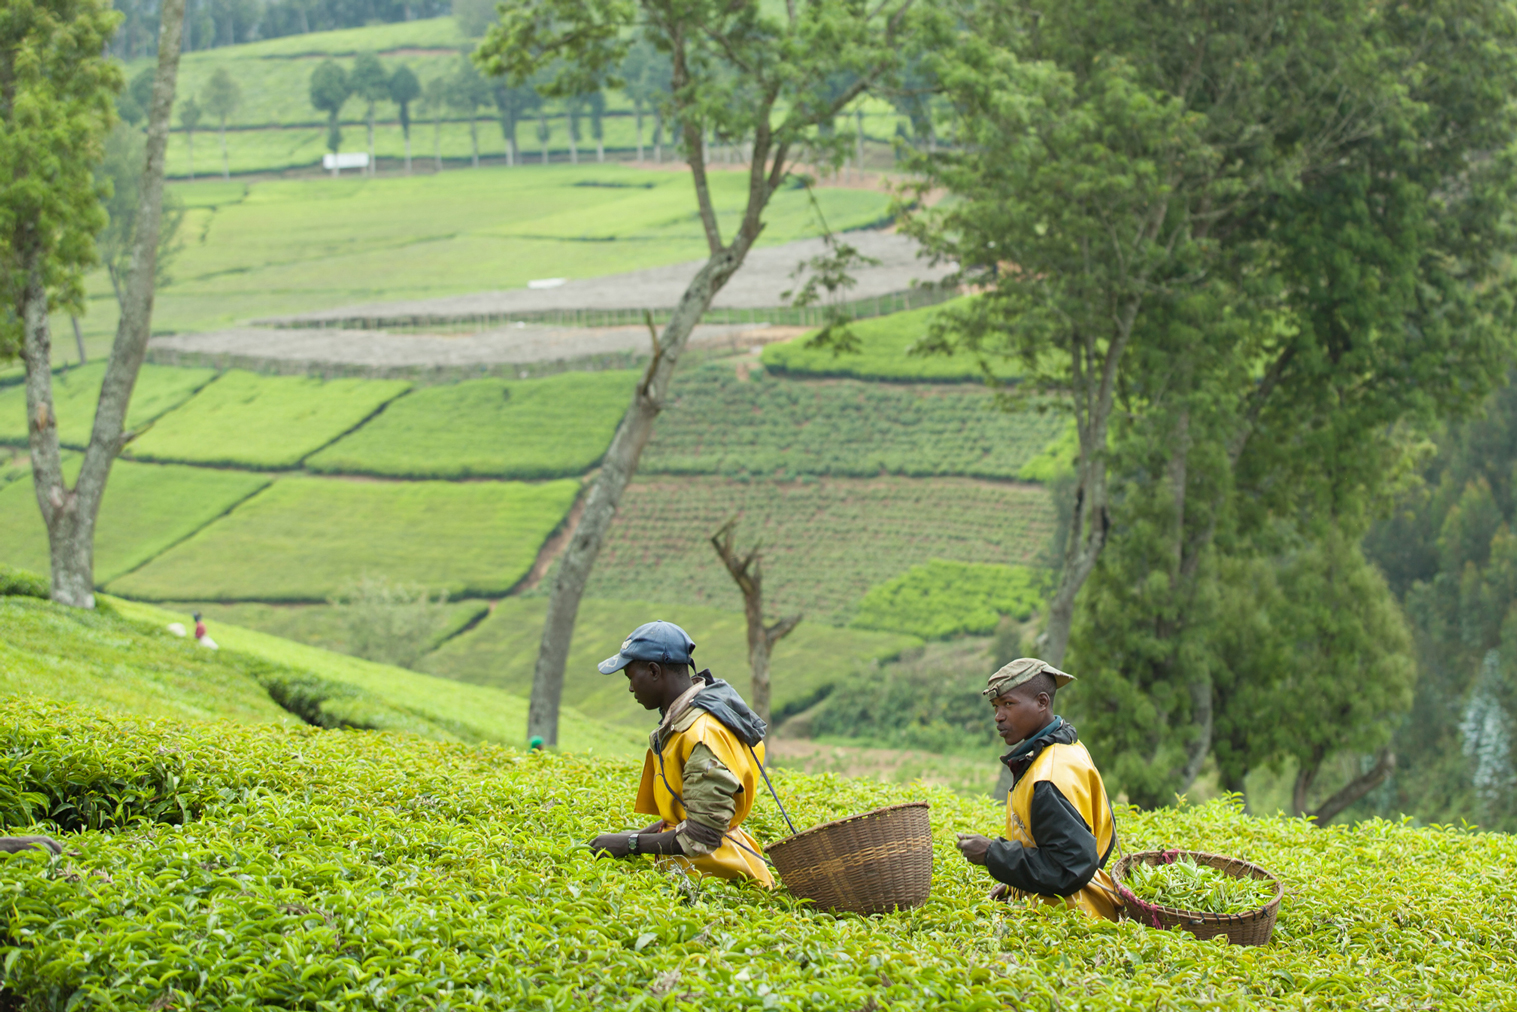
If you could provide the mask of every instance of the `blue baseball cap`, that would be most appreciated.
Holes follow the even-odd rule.
[[[619,652],[596,665],[602,674],[611,674],[622,670],[633,661],[650,661],[662,663],[693,664],[692,655],[695,645],[682,627],[665,621],[653,621],[637,627],[623,642]]]

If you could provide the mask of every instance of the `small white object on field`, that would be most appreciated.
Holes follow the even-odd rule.
[[[544,279],[529,280],[527,288],[536,290],[556,288],[566,283],[567,278],[548,278]]]
[[[208,634],[199,638],[198,642],[203,646],[213,650],[219,650],[219,646]]]
[[[351,153],[327,154],[323,155],[323,168],[328,171],[335,169],[358,168],[366,168],[369,164],[369,157],[367,153]]]
[[[172,622],[167,625],[167,630],[172,634],[179,637],[183,637],[187,636],[187,632],[186,628],[182,623],[176,622]]]

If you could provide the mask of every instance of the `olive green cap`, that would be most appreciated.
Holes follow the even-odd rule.
[[[1054,679],[1057,689],[1061,689],[1069,683],[1075,680],[1075,676],[1068,674],[1037,658],[1023,657],[1012,661],[989,676],[987,687],[981,694],[989,698],[996,698],[1025,683],[1040,673],[1047,673]]]

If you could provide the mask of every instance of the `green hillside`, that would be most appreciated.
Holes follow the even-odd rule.
[[[0,696],[30,701],[77,702],[141,717],[300,725],[303,721],[401,731],[441,740],[523,745],[527,703],[520,697],[357,659],[219,623],[214,634],[222,650],[212,651],[166,630],[170,622],[189,623],[189,616],[109,597],[96,612],[74,609],[26,596],[0,596]],[[560,729],[561,748],[632,755],[641,754],[641,738],[586,719],[571,707]]]
[[[90,438],[106,363],[102,361],[55,373],[53,380],[53,400],[60,442],[65,447],[84,448]],[[175,368],[146,364],[141,369],[135,386],[126,421],[127,429],[139,428],[182,404],[216,376],[211,369]],[[0,442],[25,447],[28,441],[26,391],[21,383],[0,387]]]
[[[154,301],[154,332],[211,330],[239,321],[366,302],[431,297],[522,287],[531,279],[549,277],[588,278],[703,258],[707,248],[686,173],[612,165],[556,165],[482,168],[408,177],[271,179],[245,183],[213,181],[173,186],[189,207],[180,235],[184,243]],[[878,222],[889,213],[887,193],[828,187],[815,193],[828,223],[837,230]],[[761,242],[777,245],[817,234],[818,226],[805,190],[784,189],[772,200]],[[94,357],[104,356],[118,316],[109,281],[99,270],[88,277],[89,313],[81,320]],[[731,235],[746,194],[746,176],[717,170],[709,176],[724,230]],[[75,361],[72,342],[56,341],[59,361]],[[70,323],[65,315],[55,320],[56,333],[67,333]]]
[[[889,786],[777,771],[773,781],[803,827],[894,802],[925,800],[931,805],[934,861],[931,897],[922,908],[869,918],[829,915],[780,892],[666,875],[644,860],[597,860],[583,844],[597,831],[631,824],[638,765],[613,759],[539,755],[396,736],[255,726],[181,724],[15,700],[0,706],[6,741],[4,820],[11,829],[63,831],[72,853],[53,874],[41,854],[0,861],[8,922],[26,941],[7,950],[6,989],[25,1000],[116,1008],[221,1007],[384,1009],[698,1008],[707,1010],[1036,1009],[1314,1012],[1350,1008],[1477,1010],[1508,1007],[1517,984],[1517,935],[1507,911],[1517,844],[1512,837],[1378,821],[1319,830],[1303,819],[1249,817],[1227,802],[1118,815],[1127,849],[1175,846],[1240,855],[1277,871],[1287,887],[1271,945],[1246,950],[1128,923],[1093,923],[1074,912],[987,901],[988,875],[954,853],[955,832],[998,833],[1005,819],[998,805],[916,785]],[[747,827],[771,843],[786,833],[771,800],[761,798]],[[13,800],[31,791],[30,810]]]

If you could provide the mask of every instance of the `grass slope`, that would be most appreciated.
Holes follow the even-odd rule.
[[[581,475],[600,460],[626,410],[637,371],[610,371],[597,373],[569,372],[541,379],[507,382],[488,378],[425,388],[390,403],[379,416],[310,458],[305,465],[311,471],[416,478],[486,477],[536,479]]]
[[[1031,412],[1012,414],[996,409],[993,392],[979,385],[902,385],[842,380],[800,382],[759,372],[745,376],[726,362],[717,360],[683,374],[674,387],[675,398],[662,414],[641,466],[642,473],[695,474],[792,478],[803,474],[866,477],[884,473],[917,476],[958,475],[1014,479],[1064,425],[1060,418]]]
[[[216,624],[214,637],[225,653],[241,654],[352,686],[463,741],[501,743],[525,748],[527,700],[492,688],[466,684],[329,651],[224,623]],[[646,746],[643,738],[586,718],[572,704],[565,712],[560,727],[560,748],[572,751],[592,750],[615,755],[639,755]],[[124,600],[113,600],[114,607],[124,619],[161,628],[169,622],[186,620],[184,615],[146,604]]]
[[[267,476],[237,471],[223,471],[172,465],[157,465],[118,460],[112,467],[100,509],[95,540],[95,577],[101,585],[139,566],[216,519],[270,483]],[[0,488],[0,552],[8,563],[43,573],[49,571],[50,559],[46,529],[42,521],[29,473]],[[75,480],[82,458],[75,453],[65,460],[65,477],[71,482]]]
[[[739,515],[738,547],[762,541],[766,607],[773,615],[802,610],[814,621],[846,626],[862,596],[872,587],[930,559],[1032,565],[1046,547],[1054,519],[1052,504],[1044,488],[953,478],[827,478],[784,483],[713,478],[648,478],[636,480],[626,491],[586,592],[591,597],[652,599],[666,604],[695,604],[734,610],[741,609],[741,596],[707,540],[728,518]]]
[[[201,611],[214,635],[221,622],[341,653],[353,653],[349,630],[341,608],[328,604],[271,604],[259,602],[211,602],[163,602],[162,608],[180,611],[184,617]],[[450,601],[442,606],[443,616],[433,642],[434,646],[451,637],[488,611],[489,602],[473,599],[462,601]]]
[[[625,678],[601,676],[594,665],[614,653],[627,632],[648,621],[662,619],[682,625],[696,643],[697,664],[734,684],[745,696],[750,690],[745,621],[742,613],[706,607],[588,599],[581,604],[565,675],[564,700],[595,719],[649,730],[657,720],[637,705],[628,692]],[[529,695],[547,600],[540,597],[503,599],[491,615],[471,631],[448,641],[421,664],[432,673]],[[776,645],[772,661],[772,713],[779,714],[800,710],[835,680],[872,658],[892,656],[921,642],[907,635],[839,629],[817,622],[805,621]]]
[[[53,376],[54,413],[57,418],[60,444],[82,449],[90,439],[106,362],[97,362],[59,372]],[[183,403],[215,377],[215,370],[165,367],[148,364],[141,368],[130,402],[126,424],[128,430],[142,426]],[[0,388],[0,441],[24,447],[28,440],[26,393],[22,384]]]
[[[306,376],[268,376],[234,369],[220,376],[128,448],[134,459],[262,468],[288,468],[358,425],[384,405],[410,388],[405,381],[346,379],[323,380]]]
[[[542,484],[354,481],[296,475],[285,477],[223,518],[108,587],[113,593],[150,600],[201,600],[324,601],[351,580],[368,573],[449,592],[451,596],[495,596],[506,592],[529,571],[540,545],[562,520],[579,492],[579,482],[564,480]]]
[[[482,168],[408,177],[276,179],[228,186],[219,180],[175,187],[192,205],[182,230],[187,245],[173,264],[173,281],[155,295],[154,329],[180,332],[209,329],[240,320],[374,301],[440,296],[525,286],[530,279],[554,277],[584,278],[704,258],[707,250],[687,172],[636,169],[610,163]],[[815,195],[830,225],[837,229],[865,226],[889,213],[886,193],[825,187]],[[817,234],[819,229],[804,189],[786,189],[774,196],[762,242],[777,244]],[[710,174],[713,196],[726,234],[735,227],[746,193],[746,175],[716,170]],[[87,336],[111,333],[116,321],[116,304],[102,272],[89,277],[90,313],[82,320]],[[216,196],[213,204],[194,196],[202,185]]]
[[[26,1000],[107,1008],[458,1009],[666,1008],[846,1012],[862,1009],[1031,1009],[1324,1012],[1347,1007],[1467,1011],[1509,1007],[1517,990],[1517,928],[1509,914],[1517,841],[1509,836],[1377,821],[1319,830],[1303,819],[1248,817],[1226,802],[1118,815],[1128,850],[1173,846],[1240,855],[1277,871],[1287,887],[1272,945],[1246,950],[1128,923],[1093,922],[1072,911],[988,901],[989,875],[955,854],[955,832],[1001,833],[1000,806],[915,785],[891,786],[778,772],[775,785],[802,826],[896,802],[929,801],[935,857],[931,896],[922,908],[874,917],[832,916],[778,892],[659,873],[647,859],[597,860],[583,844],[598,830],[631,825],[638,765],[376,735],[112,719],[86,710],[12,703],[0,709],[8,753],[6,823],[19,829],[30,821],[13,792],[34,791],[40,830],[62,823],[73,855],[54,865],[38,853],[0,862],[6,932],[25,941],[8,949],[6,987]],[[761,798],[747,825],[762,841],[785,835],[772,802]],[[86,829],[76,801],[87,792],[96,829]]]
[[[769,369],[792,374],[881,380],[950,382],[984,380],[984,374],[976,362],[968,355],[942,356],[917,356],[909,354],[910,347],[927,335],[931,320],[948,304],[906,311],[853,323],[851,329],[862,345],[859,351],[840,354],[824,349],[812,349],[805,346],[811,333],[783,343],[770,344],[764,348],[761,360]],[[1020,373],[1015,363],[1005,362],[995,365],[994,374],[999,379],[1013,379]]]

